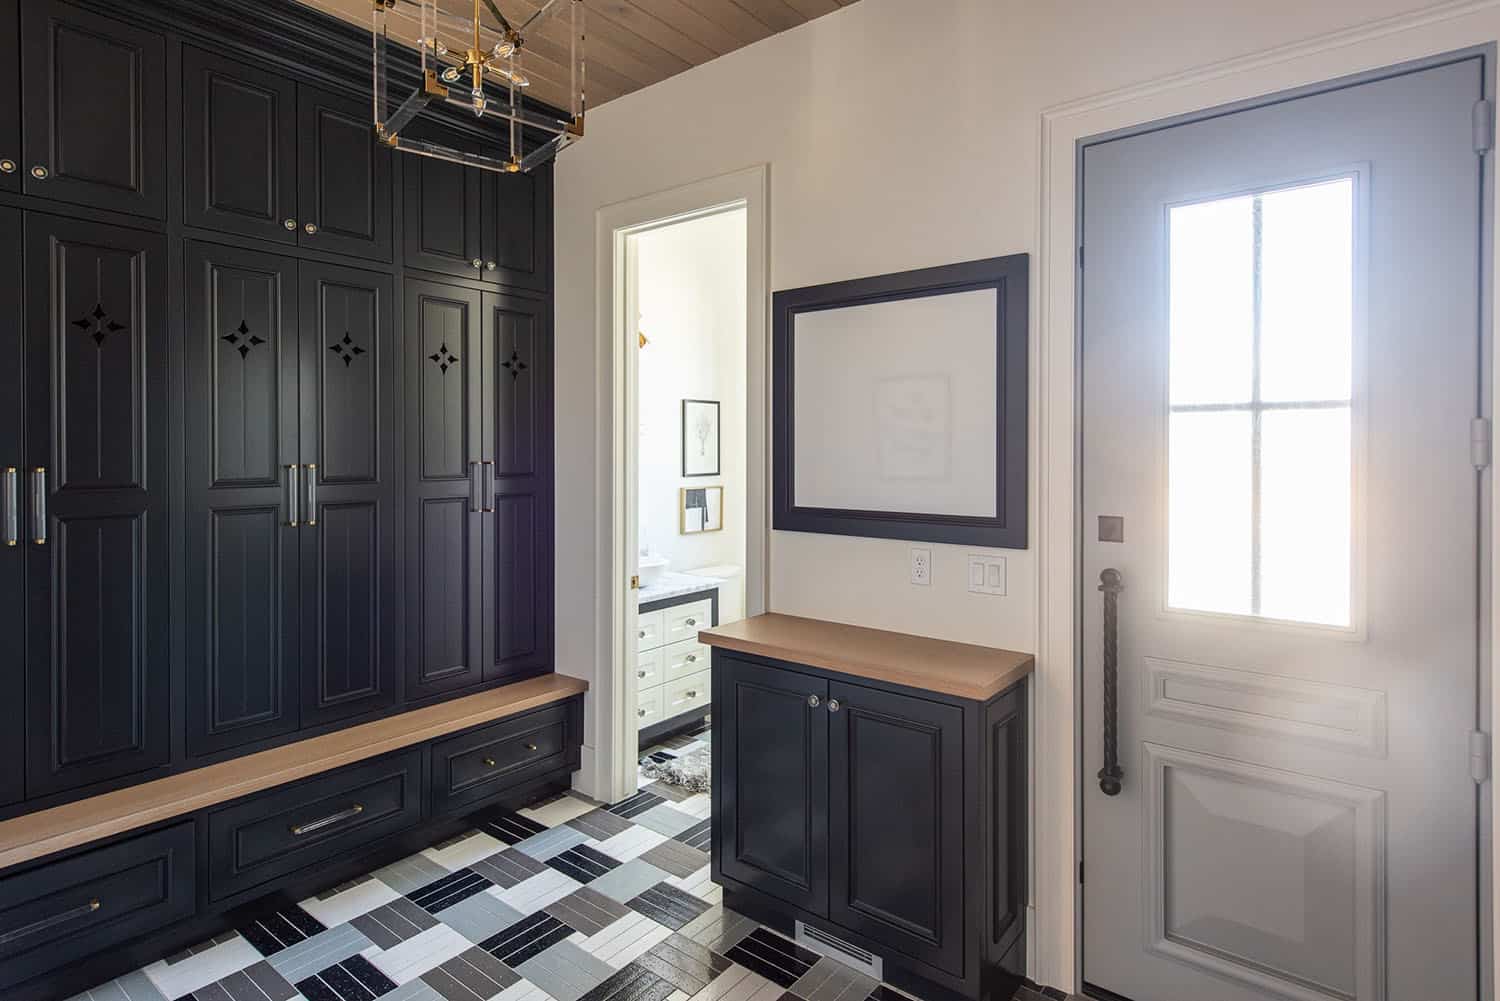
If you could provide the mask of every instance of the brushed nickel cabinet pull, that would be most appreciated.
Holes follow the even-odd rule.
[[[484,499],[481,513],[493,513],[497,510],[495,504],[496,498],[496,485],[495,464],[494,460],[482,460],[482,491]]]
[[[690,617],[685,620],[685,624],[690,627],[697,625],[695,618]]]
[[[306,498],[305,525],[309,527],[316,527],[318,523],[318,513],[316,496],[317,486],[317,465],[313,463],[305,464],[305,494]]]
[[[637,677],[643,679],[647,676],[647,672],[643,670],[638,670]]]
[[[283,222],[284,228],[288,231],[294,231],[297,227],[297,221],[293,218],[286,218]]]
[[[697,663],[697,658],[696,654],[688,654],[685,659],[687,663]]]
[[[698,693],[696,690],[688,690],[685,694],[686,699],[692,699],[697,697]]]
[[[837,713],[841,707],[841,702],[837,699],[830,699],[827,703],[827,708],[830,713]]]
[[[101,903],[98,899],[94,899],[85,904],[7,932],[0,933],[0,945],[4,945],[36,934],[76,918],[92,914],[100,909]]]
[[[310,222],[304,225],[305,232],[309,235],[315,235],[318,231],[319,227],[314,223]]]
[[[637,713],[638,717],[643,717],[647,714],[646,710],[642,708],[638,708]]]
[[[364,809],[363,805],[356,803],[349,808],[326,817],[303,824],[291,826],[288,831],[294,836],[304,836],[360,815]]]
[[[32,536],[32,541],[37,545],[45,545],[47,541],[47,504],[48,500],[47,481],[47,471],[45,467],[36,467],[31,474]]]
[[[821,704],[820,698],[814,694],[810,694],[807,698],[807,703],[809,707],[816,708]]]
[[[471,514],[481,512],[480,489],[480,483],[481,477],[479,460],[471,460],[469,464],[469,497]]]
[[[300,499],[297,485],[299,468],[298,464],[287,464],[285,468],[287,475],[286,493],[287,515],[287,526],[295,528],[300,527],[299,503]]]
[[[5,468],[0,477],[0,534],[6,547],[16,547],[19,543],[20,534],[18,469],[13,466]]]
[[[471,259],[471,266],[476,270],[482,269],[484,261],[479,258]]]
[[[485,265],[486,270],[491,272],[496,271],[498,266],[496,261],[487,261]]]

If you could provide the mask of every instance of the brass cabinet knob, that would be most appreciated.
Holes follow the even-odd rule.
[[[535,752],[538,750],[538,746],[533,743],[526,743],[524,746],[528,752]]]
[[[492,768],[496,766],[496,762],[492,757],[486,757],[482,759],[482,763],[487,767]]]
[[[315,235],[318,231],[318,226],[314,223],[310,222],[304,225],[305,232],[309,235]]]
[[[295,231],[297,224],[296,220],[292,218],[288,218],[283,221],[284,228],[289,231]]]
[[[0,173],[9,174],[14,173],[17,169],[17,163],[13,160],[8,158],[0,159]]]
[[[36,165],[31,168],[30,173],[32,177],[38,180],[45,180],[51,175],[47,167],[42,165]]]

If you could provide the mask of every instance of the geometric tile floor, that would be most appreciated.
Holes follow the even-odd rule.
[[[721,907],[721,890],[709,880],[709,797],[654,782],[622,802],[604,808],[569,794],[515,813],[495,811],[475,815],[475,829],[291,907],[267,911],[230,932],[79,995],[76,1001],[486,1001],[911,1001],[901,993]],[[693,740],[681,738],[652,754],[686,750]],[[1016,998],[1041,1001],[1024,987]]]

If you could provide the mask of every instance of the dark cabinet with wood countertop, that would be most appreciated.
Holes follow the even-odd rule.
[[[1026,859],[1026,683],[1031,658],[994,650],[767,614],[702,635],[714,647],[713,746],[713,878],[725,887],[725,904],[771,924],[807,923],[883,960],[885,980],[918,992],[932,983],[972,998],[1006,998],[1023,972]],[[882,680],[890,671],[926,674],[930,688]]]

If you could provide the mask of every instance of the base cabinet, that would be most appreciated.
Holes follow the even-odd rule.
[[[807,922],[885,959],[888,981],[920,991],[924,983],[934,983],[972,998],[998,997],[1019,978],[1025,872],[1025,682],[981,703],[718,649],[714,650],[713,746],[713,878],[726,888],[725,903],[769,923]]]

